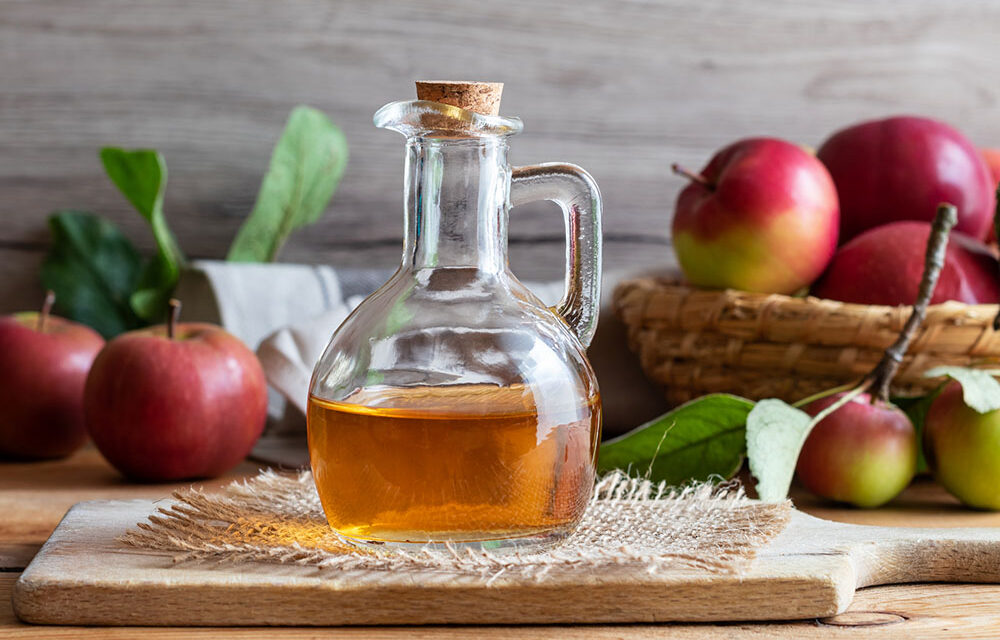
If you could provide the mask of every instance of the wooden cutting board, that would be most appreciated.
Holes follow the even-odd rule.
[[[501,577],[488,587],[477,579],[424,572],[320,572],[312,568],[271,565],[173,564],[169,556],[140,553],[123,547],[114,539],[155,510],[152,501],[84,501],[71,509],[16,584],[13,599],[14,611],[25,622],[48,624],[119,625],[335,625],[461,623],[477,624],[783,620],[828,616],[844,611],[858,587],[907,582],[1000,582],[1000,528],[930,529],[871,527],[828,522],[795,511],[788,528],[761,551],[751,567],[739,576],[688,570],[653,574],[620,568],[590,575],[568,572],[551,574],[541,583]]]

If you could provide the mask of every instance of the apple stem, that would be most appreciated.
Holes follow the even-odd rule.
[[[45,327],[55,301],[56,296],[54,291],[50,290],[47,290],[37,324],[37,331],[44,332]]]
[[[995,209],[993,223],[995,235],[998,243],[1000,243],[1000,185],[999,183],[996,192],[997,203]],[[1000,312],[998,312],[993,321],[993,331],[1000,331]]]
[[[944,263],[950,230],[957,223],[957,211],[955,206],[942,202],[938,207],[933,223],[927,246],[923,273],[913,310],[896,340],[885,352],[884,356],[861,384],[875,389],[871,396],[873,403],[877,401],[888,402],[891,381],[898,369],[913,337],[924,319]]]
[[[676,174],[682,176],[711,190],[714,190],[714,186],[702,175],[688,169],[677,163],[673,163],[671,166],[672,171]]]
[[[180,300],[173,298],[171,298],[168,303],[170,308],[166,330],[167,338],[173,340],[175,336],[175,329],[178,322],[182,306]]]

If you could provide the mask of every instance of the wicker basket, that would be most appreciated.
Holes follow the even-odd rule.
[[[621,282],[614,292],[614,308],[628,328],[630,346],[639,356],[645,375],[665,388],[669,401],[679,403],[710,392],[728,392],[754,399],[774,397],[793,402],[816,392],[856,380],[870,371],[897,336],[911,308],[847,304],[828,300],[750,293],[732,290],[703,290],[662,278],[643,278]],[[967,365],[1000,360],[1000,333],[991,330],[998,305],[969,305],[952,302],[931,306],[923,325],[914,339],[892,386],[895,395],[917,395],[935,386],[939,382],[921,377],[926,368],[942,365]]]

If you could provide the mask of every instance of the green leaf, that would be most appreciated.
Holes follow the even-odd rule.
[[[92,214],[75,211],[61,211],[48,218],[53,242],[40,270],[43,286],[56,292],[56,311],[61,315],[90,326],[107,338],[144,325],[142,321],[133,311],[129,303],[129,297],[139,279],[141,264],[140,256],[127,238],[111,223]]]
[[[240,229],[226,258],[231,261],[256,262],[274,261],[291,232],[316,221],[321,217],[343,174],[348,156],[347,144],[342,132],[321,112],[308,106],[298,106],[291,113],[283,133],[273,151],[268,171],[263,180],[252,212]]]
[[[638,475],[648,474],[650,479],[676,485],[692,480],[704,480],[714,476],[730,477],[738,471],[744,458],[745,448],[745,422],[754,403],[743,398],[724,394],[713,394],[696,399],[672,410],[624,435],[601,444],[598,462],[599,471],[603,473],[615,469],[622,469]]]
[[[163,199],[167,177],[166,165],[163,156],[155,150],[127,150],[111,147],[101,149],[100,157],[108,176],[126,198],[150,225],[157,248],[157,253],[144,267],[135,292],[129,300],[133,310],[141,317],[151,322],[162,320],[166,313],[168,300],[179,277],[180,267],[185,263],[185,258],[167,224],[163,210]]]
[[[953,366],[939,366],[925,372],[924,376],[930,378],[947,376],[958,382],[962,386],[964,403],[969,407],[982,414],[1000,409],[1000,384],[994,377],[998,372],[994,371]]]
[[[800,451],[811,428],[812,420],[810,415],[777,399],[765,399],[758,402],[747,418],[746,441],[750,470],[757,480],[756,490],[760,499],[769,502],[784,500],[787,496]]]

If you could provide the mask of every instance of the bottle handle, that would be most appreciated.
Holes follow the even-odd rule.
[[[516,206],[530,202],[548,200],[559,204],[564,214],[567,236],[565,291],[561,300],[552,310],[562,318],[585,348],[589,345],[596,330],[600,300],[602,249],[601,221],[602,203],[599,188],[591,176],[579,166],[562,163],[548,163],[513,168],[511,182],[511,205]]]

